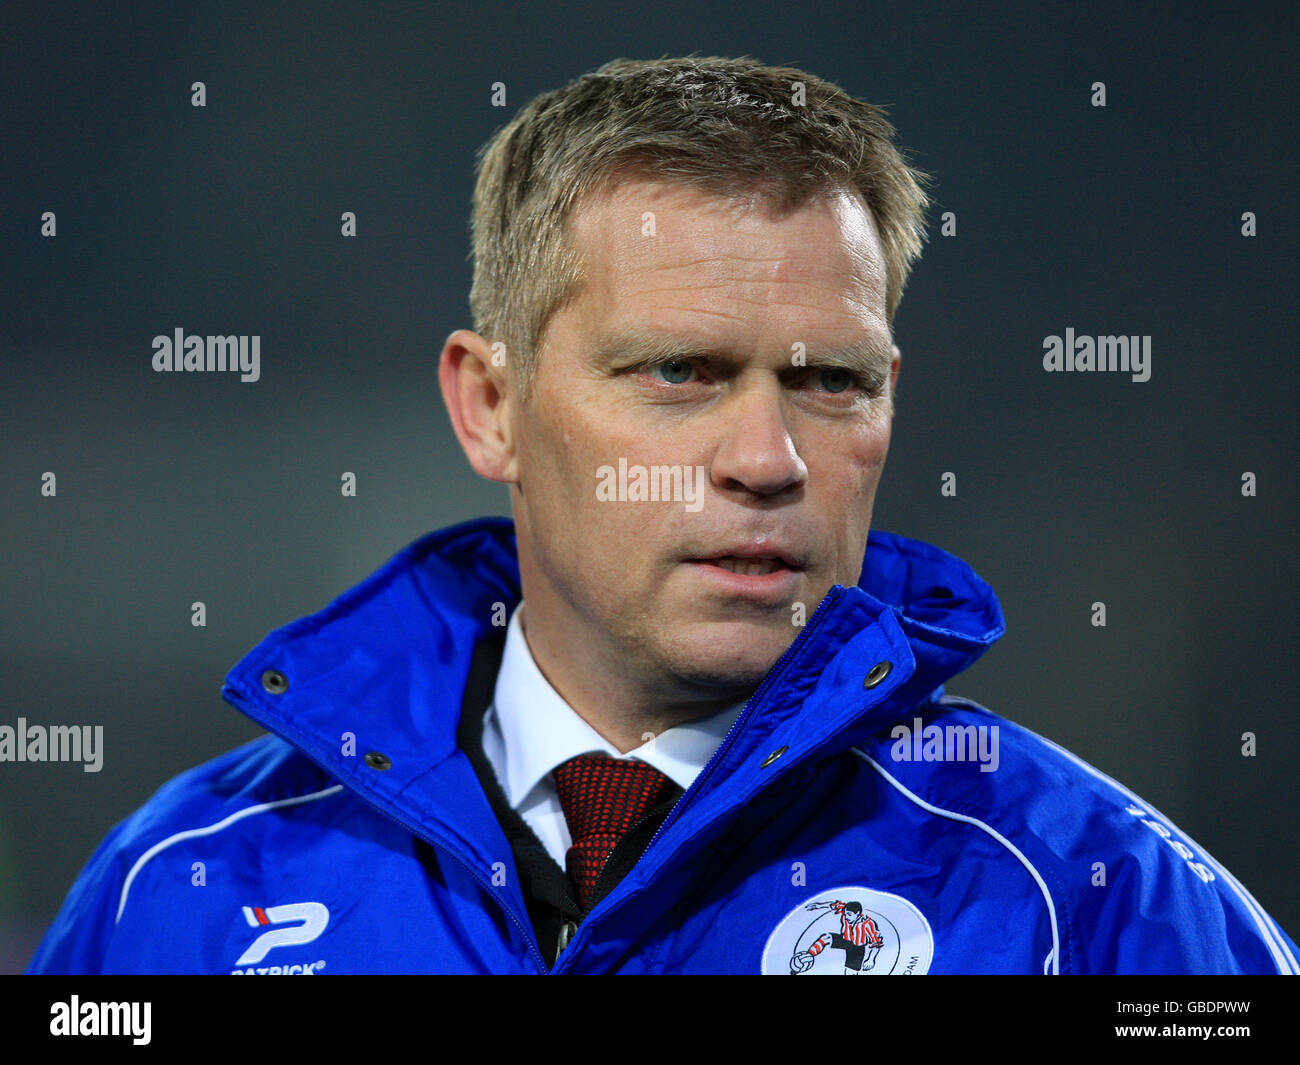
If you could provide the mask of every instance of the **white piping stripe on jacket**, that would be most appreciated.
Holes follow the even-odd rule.
[[[1295,974],[1300,971],[1300,966],[1271,917],[1236,878],[1198,843],[1180,829],[1180,833],[1190,846],[1194,847],[1224,880],[1242,902],[1254,920],[1263,940],[1273,957],[1280,974]],[[1168,824],[1173,825],[1169,818],[1121,784],[1063,747],[1023,726],[1018,726],[1061,754],[1098,779],[1110,785],[1132,802]],[[967,698],[945,695],[942,701],[968,705],[993,716],[991,711]]]
[[[1300,968],[1285,941],[1280,935],[1274,937],[1275,925],[1271,931],[1272,920],[1259,904],[1231,873],[1207,852],[1202,846],[1180,829],[1179,833],[1223,879],[1242,902],[1253,919],[1281,974],[1290,975],[1297,973]],[[1046,738],[1038,737],[1046,743],[1100,779],[1110,784],[1137,805],[1168,824],[1173,823],[1155,808],[1119,783]]]
[[[927,802],[914,794],[882,768],[877,762],[864,752],[855,747],[850,750],[869,764],[899,792],[918,805],[934,814],[976,826],[994,838],[1015,855],[1037,883],[1047,903],[1051,922],[1053,945],[1050,955],[1052,975],[1059,975],[1059,936],[1056,911],[1052,897],[1042,877],[1033,865],[1019,849],[1006,838],[986,823],[970,816],[942,809]],[[1045,959],[1044,972],[1045,976],[1047,967]]]
[[[170,836],[151,847],[139,857],[129,872],[124,882],[114,924],[120,922],[132,882],[144,865],[159,853],[172,845],[185,839],[200,837],[218,832],[244,817],[278,808],[290,806],[327,797],[342,790],[343,784],[338,784],[314,793],[255,805],[233,813],[221,821],[207,827],[182,831]]]

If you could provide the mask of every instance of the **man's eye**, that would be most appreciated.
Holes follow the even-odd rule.
[[[850,370],[839,368],[833,368],[816,371],[814,376],[820,376],[827,392],[833,394],[841,393],[848,390],[857,382],[856,377]]]
[[[694,370],[694,366],[689,360],[677,359],[654,364],[647,368],[648,373],[655,375],[662,371],[661,379],[671,384],[679,384],[686,383],[690,378]]]

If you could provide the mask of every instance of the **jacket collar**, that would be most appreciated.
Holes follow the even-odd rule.
[[[459,789],[478,790],[467,760],[457,756],[456,735],[462,695],[475,647],[484,637],[496,637],[521,597],[513,522],[504,518],[482,518],[427,534],[322,610],[271,633],[229,672],[223,693],[227,699],[393,817],[441,839],[455,838],[477,855],[501,834],[486,803],[467,803]],[[1005,631],[1001,609],[993,590],[963,562],[934,546],[887,532],[870,533],[861,581],[853,589],[836,585],[759,689],[690,794],[717,793],[721,802],[740,802],[780,773],[757,773],[757,757],[785,745],[784,769],[831,749],[845,749],[900,717],[977,659]],[[889,661],[888,676],[875,686],[864,680],[872,666]],[[279,691],[270,670],[288,680]]]

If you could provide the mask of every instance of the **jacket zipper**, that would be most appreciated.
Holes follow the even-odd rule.
[[[685,806],[701,788],[753,714],[757,705],[779,678],[786,666],[822,619],[839,601],[845,589],[828,593],[803,629],[770,670],[751,696],[710,760],[673,807],[642,852],[642,856],[650,851],[655,843],[675,820]],[[565,939],[564,948],[568,947],[587,925],[589,912],[583,915],[582,923]],[[557,956],[557,968],[560,960]],[[605,902],[610,896],[600,901]]]
[[[306,756],[332,779],[336,780],[350,792],[386,818],[428,843],[440,852],[453,858],[481,885],[487,895],[494,898],[521,933],[538,965],[539,972],[544,975],[550,972],[531,929],[521,922],[512,907],[500,900],[499,892],[492,886],[490,880],[448,845],[386,810],[364,794],[335,777],[328,767],[310,753],[287,737],[281,736],[297,750]],[[239,708],[253,717],[252,711],[246,704]],[[278,731],[273,730],[278,737]]]
[[[810,634],[829,610],[837,603],[843,594],[842,590],[828,594],[807,624],[765,677],[748,701],[710,760],[697,776],[688,790],[684,792],[650,841],[643,853],[647,853],[661,836],[677,818],[684,807],[702,787],[733,743],[735,738],[753,716],[756,706],[774,685],[789,662],[805,642],[810,638]]]

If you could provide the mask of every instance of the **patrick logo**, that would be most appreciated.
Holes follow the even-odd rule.
[[[270,929],[258,936],[236,962],[237,966],[254,965],[262,960],[270,950],[277,947],[310,943],[324,931],[329,921],[329,912],[326,906],[318,902],[305,902],[269,907],[241,907],[249,927]]]

